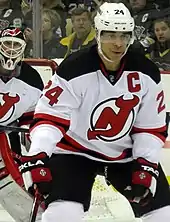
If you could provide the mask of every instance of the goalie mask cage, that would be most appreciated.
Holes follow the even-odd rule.
[[[136,222],[143,221],[140,219],[135,217],[130,205],[126,198],[124,198],[121,194],[114,190],[114,188],[106,184],[104,177],[100,176],[97,176],[94,183],[92,193],[92,198],[90,208],[88,212],[86,212],[83,221],[88,222],[96,221],[103,222]],[[31,65],[34,68],[39,72],[42,78],[44,83],[46,84],[53,74],[54,74],[58,64],[62,61],[61,59],[57,60],[39,59],[25,59],[24,61]]]

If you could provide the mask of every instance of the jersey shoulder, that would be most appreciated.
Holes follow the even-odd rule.
[[[92,47],[84,49],[81,50],[72,54],[65,59],[63,61],[59,66],[57,71],[57,75],[63,78],[68,81],[77,77],[95,72],[96,71],[99,69],[99,57],[98,55],[96,46],[92,46]]]
[[[157,66],[152,61],[147,58],[143,54],[132,51],[131,51],[127,53],[127,56],[126,67],[125,67],[127,71],[137,71],[143,73],[145,75],[149,76],[154,82],[158,84],[161,80],[161,77],[160,72]]]
[[[42,91],[44,87],[44,85],[41,77],[37,70],[36,70],[31,66],[25,62],[23,60],[21,67],[20,75],[17,78],[29,85],[33,87],[41,90]]]

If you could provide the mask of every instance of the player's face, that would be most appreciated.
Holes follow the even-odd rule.
[[[158,41],[162,43],[166,41],[170,40],[170,28],[166,23],[162,21],[163,22],[159,22],[155,23],[154,28],[155,34]]]
[[[84,33],[85,35],[89,33],[91,29],[92,26],[91,21],[89,17],[87,12],[85,12],[80,15],[73,16],[72,20],[73,28],[76,33],[82,33],[82,34]]]
[[[111,60],[113,61],[117,60],[116,61],[120,60],[126,49],[129,42],[131,38],[131,34],[130,33],[120,32],[102,32],[100,39],[101,43],[101,48],[105,56]]]

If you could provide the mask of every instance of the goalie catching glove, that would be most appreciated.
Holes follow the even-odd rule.
[[[42,195],[46,195],[48,194],[50,190],[50,186],[52,179],[51,173],[47,165],[49,158],[46,153],[42,152],[36,155],[32,156],[24,156],[20,157],[19,162],[19,171],[21,172],[26,190],[33,195],[34,195],[35,191],[35,184],[38,189],[38,190]]]
[[[152,163],[148,161],[143,158],[139,158],[135,160],[134,161],[132,171],[132,182],[131,186],[126,188],[125,191],[125,195],[129,200],[131,202],[138,203],[142,206],[144,206],[148,204],[152,199],[154,196],[156,192],[157,182],[157,180],[159,176],[158,165],[154,163]]]

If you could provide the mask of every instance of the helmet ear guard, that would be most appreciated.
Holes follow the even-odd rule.
[[[133,30],[132,32],[132,36],[130,40],[129,45],[132,45],[133,44],[135,39],[134,32]]]

